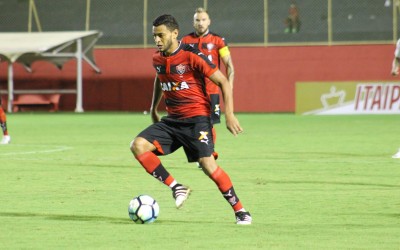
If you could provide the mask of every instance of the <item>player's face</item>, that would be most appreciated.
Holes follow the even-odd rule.
[[[194,16],[194,28],[197,34],[201,36],[207,32],[211,22],[207,13],[203,12],[201,13],[196,13]]]
[[[159,51],[168,54],[172,53],[177,47],[178,46],[177,39],[178,34],[178,30],[170,31],[165,25],[161,25],[159,26],[153,26],[153,36],[155,43],[158,48]]]

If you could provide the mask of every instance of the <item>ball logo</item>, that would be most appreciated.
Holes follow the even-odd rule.
[[[176,69],[177,73],[181,75],[185,73],[186,71],[186,66],[182,64],[180,64],[176,66]]]

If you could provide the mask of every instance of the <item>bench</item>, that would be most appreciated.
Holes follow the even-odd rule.
[[[49,106],[51,112],[59,111],[58,110],[59,106],[60,94],[17,94],[13,102],[13,112],[16,112],[21,111],[25,108],[31,106]]]

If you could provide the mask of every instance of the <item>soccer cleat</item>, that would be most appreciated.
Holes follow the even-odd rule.
[[[184,203],[190,195],[191,189],[187,187],[180,184],[176,184],[172,189],[173,193],[173,197],[175,200],[176,207],[178,208],[178,209],[182,207]]]
[[[252,222],[252,218],[249,212],[248,212],[239,211],[235,213],[236,219],[236,224],[243,225],[250,225]]]
[[[399,159],[400,157],[400,148],[399,150],[396,154],[392,156],[392,158]]]
[[[11,137],[8,135],[4,135],[1,141],[0,140],[0,144],[9,144],[11,141]]]

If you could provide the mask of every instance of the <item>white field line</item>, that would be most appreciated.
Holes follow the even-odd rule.
[[[37,150],[32,151],[16,152],[0,153],[0,156],[7,156],[20,155],[35,154],[39,154],[52,153],[70,150],[74,148],[73,147],[65,146],[62,145],[55,148],[49,148],[53,146],[47,145],[18,145],[18,146],[41,147],[45,147],[45,148]],[[12,146],[16,146],[17,145],[12,145]]]

